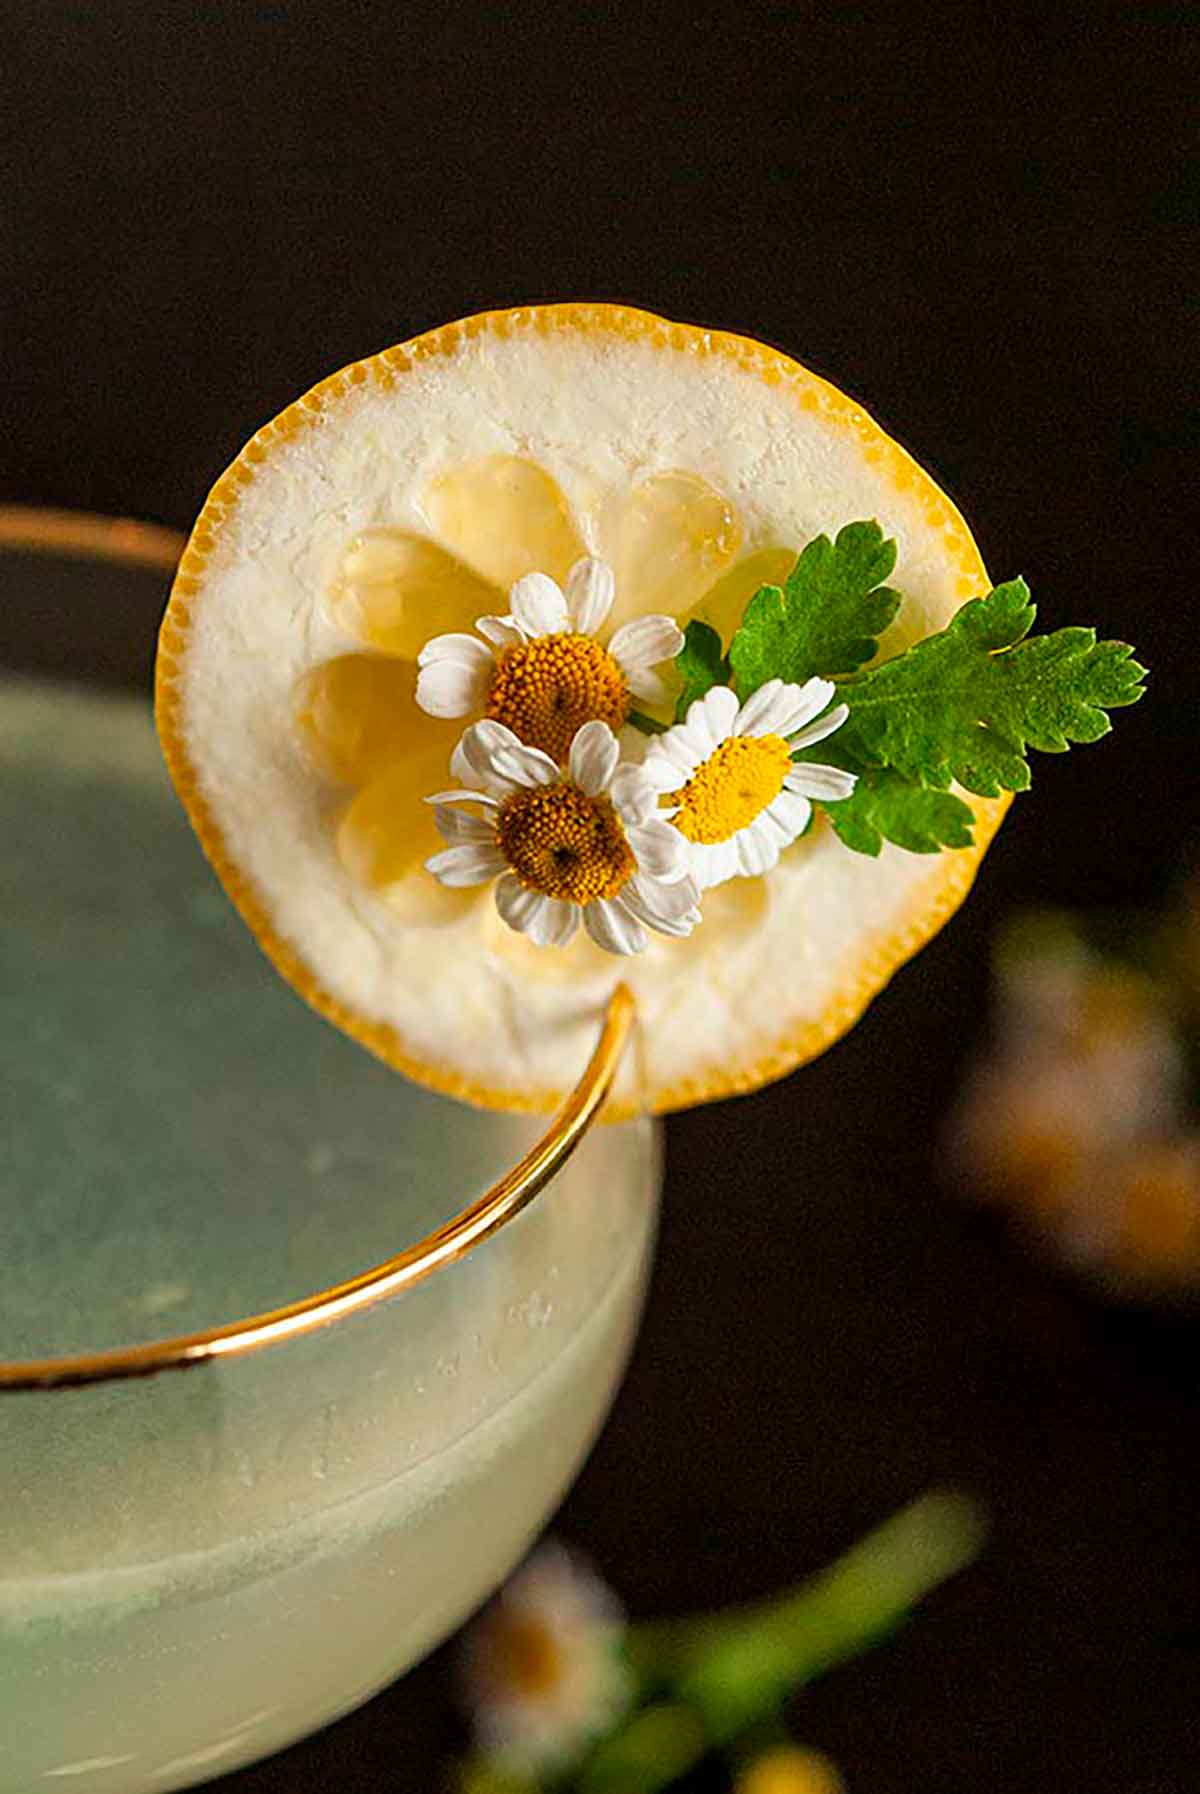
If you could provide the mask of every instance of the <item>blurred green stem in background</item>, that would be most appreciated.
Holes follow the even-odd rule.
[[[979,1505],[960,1493],[936,1492],[923,1496],[861,1540],[832,1565],[794,1590],[757,1607],[685,1622],[672,1634],[671,1628],[632,1628],[626,1649],[640,1676],[668,1681],[680,1697],[704,1715],[712,1743],[723,1744],[773,1712],[789,1693],[882,1640],[907,1619],[916,1603],[975,1558],[986,1529]]]
[[[933,1491],[919,1498],[798,1587],[760,1604],[677,1620],[630,1626],[622,1648],[636,1683],[635,1701],[623,1720],[573,1764],[538,1782],[515,1777],[477,1757],[461,1767],[460,1794],[531,1794],[544,1787],[584,1794],[660,1794],[716,1750],[740,1760],[765,1737],[783,1736],[782,1711],[786,1698],[816,1677],[877,1645],[908,1619],[916,1604],[976,1558],[986,1531],[982,1508],[966,1494]]]

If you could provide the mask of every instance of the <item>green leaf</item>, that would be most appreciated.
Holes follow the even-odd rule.
[[[801,684],[814,675],[852,674],[877,653],[878,637],[892,621],[902,600],[883,583],[894,567],[897,550],[875,521],[846,524],[833,542],[822,534],[805,547],[783,587],[763,586],[750,600],[728,653],[742,701],[772,677]]]
[[[1025,749],[1062,752],[1073,742],[1096,741],[1112,727],[1105,710],[1138,701],[1145,672],[1124,642],[1098,642],[1092,628],[1071,627],[1026,640],[1036,614],[1024,581],[1018,578],[963,606],[944,630],[913,645],[907,652],[844,683],[838,693],[850,706],[850,717],[837,736],[839,749],[852,767],[889,767],[913,783],[944,789],[953,781],[983,797],[1027,789],[1031,781]]]
[[[870,769],[860,774],[853,794],[847,800],[823,805],[841,842],[850,849],[876,858],[886,840],[914,853],[935,853],[945,847],[960,848],[972,845],[974,816],[969,806],[951,793],[917,785],[890,769]]]
[[[687,625],[684,644],[676,658],[675,664],[681,675],[682,687],[677,701],[675,715],[676,721],[684,721],[689,705],[705,695],[714,685],[727,683],[729,679],[729,665],[723,654],[720,634],[709,625],[697,619]]]

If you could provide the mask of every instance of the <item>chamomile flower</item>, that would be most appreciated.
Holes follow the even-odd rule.
[[[520,741],[564,765],[577,730],[591,719],[605,722],[614,733],[626,722],[631,694],[651,704],[664,701],[667,689],[655,668],[677,656],[685,640],[677,624],[665,615],[646,615],[622,625],[603,646],[598,638],[613,605],[615,585],[608,563],[588,556],[574,564],[563,588],[543,572],[528,573],[510,588],[508,616],[481,616],[476,623],[478,636],[462,632],[433,637],[418,654],[417,704],[430,715],[444,719],[480,715],[506,725]]]
[[[638,766],[620,762],[618,743],[607,723],[593,719],[574,734],[565,770],[540,749],[523,744],[511,729],[493,720],[469,726],[452,758],[451,773],[467,787],[430,796],[439,830],[449,846],[426,862],[427,869],[446,886],[469,886],[497,880],[495,898],[502,920],[540,945],[566,946],[581,922],[596,945],[620,955],[640,952],[647,944],[646,928],[678,938],[688,935],[699,918],[697,885],[689,875],[687,843],[677,830],[655,815],[656,793]],[[462,811],[461,805],[480,806],[481,816]]]
[[[701,891],[737,876],[758,876],[773,869],[781,851],[808,828],[812,800],[838,801],[851,795],[856,776],[827,765],[794,762],[791,755],[832,735],[850,714],[845,703],[826,711],[836,689],[831,682],[814,677],[801,686],[774,678],[763,685],[742,705],[729,687],[716,686],[689,706],[685,720],[651,741],[642,768],[644,776],[671,806],[659,810],[687,840],[691,872]]]
[[[514,1775],[534,1775],[567,1767],[596,1735],[610,1728],[630,1702],[630,1680],[619,1653],[623,1627],[621,1610],[610,1590],[577,1555],[554,1543],[544,1545],[512,1579],[467,1635],[463,1664],[464,1688],[479,1743],[486,1756]]]

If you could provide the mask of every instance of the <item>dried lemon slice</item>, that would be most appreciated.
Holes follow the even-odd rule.
[[[856,404],[776,350],[612,305],[566,304],[483,315],[437,330],[336,373],[262,429],[212,490],[182,560],[161,635],[156,706],[166,759],[207,852],[267,954],[314,1006],[399,1069],[427,1085],[490,1107],[544,1111],[560,1100],[593,1041],[597,1019],[619,979],[637,998],[642,1041],[621,1072],[611,1115],[647,1107],[659,1112],[758,1087],[827,1047],[960,903],[1007,802],[975,799],[975,846],[927,858],[887,846],[877,860],[845,851],[822,820],[767,875],[713,891],[690,939],[652,938],[637,957],[614,961],[580,931],[565,949],[541,949],[503,925],[487,892],[444,888],[423,865],[439,843],[424,798],[442,787],[461,724],[428,716],[415,703],[417,657],[432,637],[469,633],[480,616],[503,617],[512,583],[536,572],[562,584],[584,556],[601,557],[616,570],[609,631],[655,615],[707,618],[727,639],[750,592],[783,573],[799,546],[856,518],[875,517],[896,541],[907,639],[941,629],[964,601],[989,589],[979,554],[954,506]]]

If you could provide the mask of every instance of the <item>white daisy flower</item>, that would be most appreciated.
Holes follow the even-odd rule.
[[[464,1690],[481,1751],[510,1775],[537,1776],[568,1768],[595,1736],[609,1730],[629,1704],[632,1682],[620,1655],[624,1616],[612,1592],[577,1555],[554,1543],[545,1544],[514,1577],[466,1635],[462,1662]]]
[[[418,654],[417,702],[428,714],[445,719],[481,715],[503,723],[525,744],[539,749],[564,765],[576,731],[589,720],[602,720],[616,733],[627,719],[631,694],[652,705],[664,702],[668,690],[654,669],[677,656],[685,640],[677,624],[667,616],[647,615],[624,624],[604,646],[597,638],[614,603],[614,576],[607,562],[589,557],[575,563],[563,589],[545,573],[533,572],[518,580],[509,591],[510,615],[479,617],[476,626],[481,638],[464,632],[432,638]]]
[[[772,870],[783,850],[809,826],[812,799],[835,801],[847,798],[855,788],[856,775],[825,765],[792,762],[793,753],[831,736],[849,716],[845,703],[821,715],[837,690],[830,681],[812,677],[803,686],[773,678],[741,705],[731,688],[717,685],[690,706],[685,720],[651,741],[641,770],[656,791],[669,799],[671,808],[659,809],[688,840],[691,872],[701,891],[737,876],[757,876]]]
[[[426,862],[427,869],[448,886],[468,886],[497,880],[495,898],[502,920],[540,945],[566,946],[581,922],[596,945],[620,955],[640,952],[647,944],[646,928],[680,939],[690,933],[698,918],[699,890],[689,874],[687,843],[677,829],[655,815],[657,795],[639,767],[620,761],[618,743],[607,723],[593,719],[575,733],[565,770],[539,749],[525,745],[502,722],[484,721],[468,727],[451,761],[451,773],[466,787],[432,795],[437,825],[449,846]],[[480,805],[482,816],[462,811],[460,805]]]

